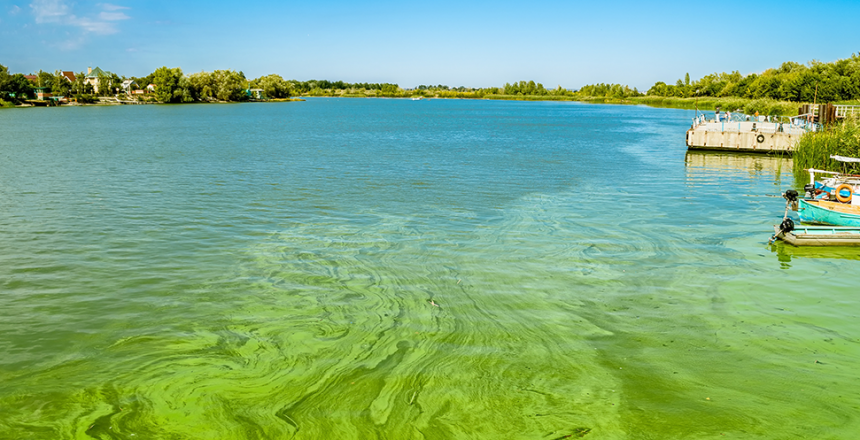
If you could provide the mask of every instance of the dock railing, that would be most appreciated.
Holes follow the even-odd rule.
[[[812,113],[805,114],[796,116],[789,118],[792,126],[794,126],[802,128],[809,132],[816,132],[822,130],[822,125],[814,122],[812,122],[813,117]]]
[[[780,124],[788,124],[794,128],[801,128],[808,132],[816,132],[821,130],[823,126],[821,124],[814,122],[818,117],[819,110],[818,106],[809,106],[809,113],[799,115],[790,117],[778,116],[759,116],[749,115],[739,112],[726,112],[718,114],[713,114],[703,113],[693,120],[691,128],[695,128],[701,125],[706,124],[721,123],[721,125],[725,125],[726,129],[721,131],[741,131],[744,129],[729,123],[748,122],[767,122]],[[853,116],[860,117],[860,105],[834,105],[835,109],[835,118],[842,119]],[[767,125],[762,125],[763,129]]]
[[[822,125],[810,121],[811,114],[800,115],[792,117],[776,116],[757,116],[740,113],[723,113],[718,116],[714,115],[702,114],[692,120],[691,128],[701,128],[707,131],[732,132],[746,132],[779,133],[801,134],[805,132],[813,132],[821,130]]]
[[[860,105],[836,105],[836,118],[844,118],[848,116],[860,115]]]

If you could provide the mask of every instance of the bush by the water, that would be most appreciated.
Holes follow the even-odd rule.
[[[74,95],[74,100],[79,103],[94,103],[98,101],[98,100],[95,96],[91,95],[77,94],[78,95]]]
[[[802,183],[808,181],[808,175],[806,170],[810,168],[856,174],[860,174],[860,163],[845,163],[830,159],[832,155],[860,158],[860,118],[856,117],[847,119],[831,128],[816,133],[808,133],[802,137],[795,148],[793,156],[793,171],[797,180]]]

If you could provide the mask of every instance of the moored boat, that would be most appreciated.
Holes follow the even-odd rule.
[[[797,226],[786,232],[781,225],[775,226],[775,237],[795,246],[860,246],[860,227],[817,226],[811,226],[805,225]]]
[[[799,199],[797,212],[801,222],[808,224],[828,225],[839,226],[860,227],[860,206],[830,201]]]
[[[789,190],[784,195],[793,209],[797,210],[801,223],[853,227],[860,227],[860,176],[822,170],[809,169],[810,183],[805,186],[806,198],[789,197]],[[842,162],[860,162],[860,159],[831,155],[830,158]],[[816,174],[829,175],[820,181],[816,181]]]
[[[811,168],[807,170],[810,178],[810,184],[806,185],[806,197],[810,198],[830,200],[839,199],[844,202],[850,201],[852,194],[851,188],[860,186],[860,175],[829,171]],[[860,163],[860,158],[854,158],[835,155],[830,155],[830,159],[844,163]],[[829,177],[821,178],[821,181],[816,180],[816,174],[822,174]]]

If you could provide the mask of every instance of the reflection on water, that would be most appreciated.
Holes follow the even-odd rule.
[[[712,152],[687,151],[685,162],[688,175],[705,173],[720,174],[744,174],[750,177],[767,177],[771,176],[777,181],[781,180],[782,174],[791,171],[792,160],[789,156],[764,154],[747,154]]]
[[[784,267],[794,259],[803,258],[826,259],[854,260],[856,261],[860,260],[860,247],[846,246],[827,246],[823,247],[815,246],[794,246],[780,241],[776,241],[770,247],[771,254],[775,254]]]

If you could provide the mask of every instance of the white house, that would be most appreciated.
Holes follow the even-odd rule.
[[[137,88],[138,86],[136,82],[137,81],[131,80],[129,79],[122,82],[121,87],[123,91],[127,94],[131,94],[133,88]]]
[[[109,76],[113,75],[109,72],[104,71],[97,66],[95,69],[88,67],[88,72],[85,78],[85,83],[92,85],[95,92],[98,93],[99,89],[99,78],[102,76]]]

